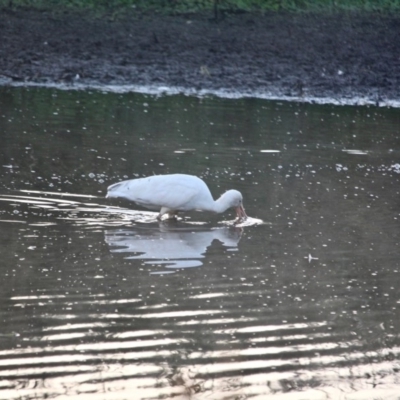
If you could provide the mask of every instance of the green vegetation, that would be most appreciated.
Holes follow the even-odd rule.
[[[13,8],[24,7],[44,9],[88,9],[100,11],[131,9],[142,11],[169,13],[187,13],[207,11],[213,11],[215,14],[220,13],[255,11],[334,11],[345,10],[380,11],[389,11],[400,10],[400,0],[0,0],[0,7],[8,7]]]

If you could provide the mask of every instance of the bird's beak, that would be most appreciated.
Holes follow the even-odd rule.
[[[243,205],[241,205],[236,208],[236,210],[237,218],[241,220],[243,219],[247,219],[247,216],[243,207]]]

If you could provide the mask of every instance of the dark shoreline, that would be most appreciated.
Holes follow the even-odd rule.
[[[106,18],[99,19],[71,13],[54,13],[31,10],[2,10],[0,14],[0,31],[2,38],[0,46],[0,85],[39,84],[121,85],[178,87],[184,90],[206,91],[210,92],[220,90],[245,93],[268,93],[272,96],[294,98],[329,98],[341,100],[359,97],[379,104],[389,100],[400,101],[400,15],[385,15],[377,13],[300,14],[274,13],[262,15],[249,14],[231,15],[216,23],[209,15],[172,16],[148,15],[135,15],[112,21]]]

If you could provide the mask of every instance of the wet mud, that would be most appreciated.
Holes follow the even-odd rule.
[[[169,16],[134,14],[117,18],[94,18],[78,14],[2,9],[0,15],[0,84],[31,83],[47,84],[132,85],[167,87],[211,91],[226,90],[245,94],[258,93],[294,97],[330,97],[338,100],[362,96],[377,103],[390,99],[399,99],[400,73],[400,15],[384,15],[375,13],[293,14],[278,13],[226,15],[217,22],[212,15],[191,15]]]

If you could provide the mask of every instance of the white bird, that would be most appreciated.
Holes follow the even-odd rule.
[[[203,180],[195,176],[183,174],[172,174],[170,175],[159,175],[142,178],[128,180],[116,183],[108,187],[106,198],[124,198],[134,202],[139,205],[152,210],[160,210],[157,219],[161,220],[163,215],[168,214],[168,218],[173,218],[178,212],[193,210],[208,211],[218,213],[222,213],[229,208],[235,208],[238,220],[243,220],[247,218],[243,205],[243,198],[240,192],[236,190],[229,190],[216,200],[214,200],[208,187]]]

